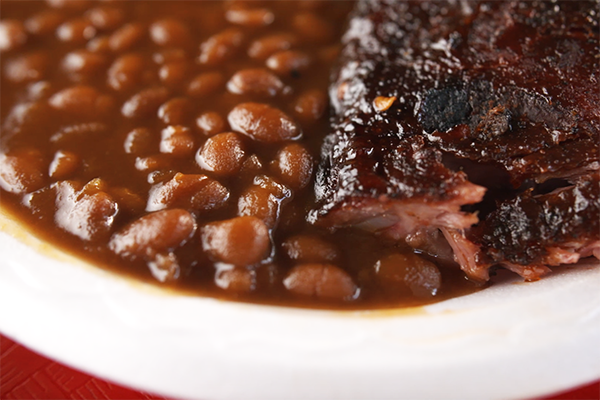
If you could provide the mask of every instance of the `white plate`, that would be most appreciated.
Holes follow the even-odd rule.
[[[355,312],[316,311],[241,304],[167,293],[121,278],[77,261],[28,236],[4,216],[0,223],[0,332],[52,358],[92,374],[142,390],[180,398],[215,399],[478,399],[522,399],[555,392],[600,378],[600,269],[595,264],[567,270],[531,284],[507,282],[468,296],[425,307],[401,311]]]

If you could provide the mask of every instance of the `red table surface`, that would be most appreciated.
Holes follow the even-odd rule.
[[[124,387],[83,373],[44,357],[0,334],[0,399],[45,399],[49,400],[68,399],[168,399],[164,397]],[[538,400],[600,400],[600,380],[596,382]]]

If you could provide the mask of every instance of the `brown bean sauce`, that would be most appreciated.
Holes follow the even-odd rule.
[[[456,267],[424,258],[394,243],[354,230],[325,231],[305,222],[306,212],[313,207],[313,175],[323,137],[328,131],[328,76],[339,51],[339,41],[352,3],[343,1],[227,1],[3,1],[0,26],[1,76],[1,121],[0,183],[3,207],[14,214],[37,235],[100,266],[170,288],[215,297],[251,302],[308,307],[356,309],[420,305],[478,290]]]

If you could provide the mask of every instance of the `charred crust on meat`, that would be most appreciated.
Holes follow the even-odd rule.
[[[451,86],[438,89],[431,89],[426,94],[419,112],[419,121],[426,133],[432,133],[436,131],[444,132],[457,125],[462,124],[467,122],[472,110],[469,100],[469,95],[465,90]]]

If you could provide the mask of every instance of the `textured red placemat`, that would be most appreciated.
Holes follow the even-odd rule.
[[[96,378],[68,367],[37,354],[4,336],[0,335],[0,399],[44,399],[48,400],[71,399],[142,399],[163,400],[166,398],[134,390]]]
[[[167,398],[131,389],[96,378],[68,367],[37,354],[4,336],[0,335],[0,399],[43,399],[47,400],[72,399],[108,399],[113,400],[136,399],[167,400]],[[538,400],[600,400],[600,381],[597,382]]]

